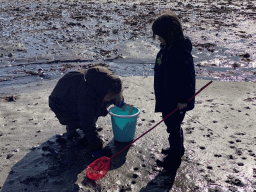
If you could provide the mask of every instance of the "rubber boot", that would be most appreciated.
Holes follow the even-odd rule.
[[[181,161],[180,152],[173,152],[173,153],[168,155],[168,156],[164,158],[164,161],[157,160],[156,162],[158,166],[163,167],[168,173],[172,175],[176,175],[177,170],[179,167],[181,163]]]
[[[170,152],[170,148],[168,147],[169,148],[162,149],[161,153],[165,155],[168,155]],[[184,144],[181,149],[181,154],[180,152],[181,157],[184,156],[185,151]]]
[[[78,133],[76,131],[77,127],[68,125],[66,127],[67,135],[68,139],[72,139],[78,135]]]

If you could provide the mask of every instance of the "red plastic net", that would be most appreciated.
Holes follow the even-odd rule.
[[[91,179],[92,180],[97,180],[104,177],[108,171],[110,166],[110,158],[105,156],[101,157],[96,160],[89,165],[87,166],[86,170],[86,174],[87,178]]]

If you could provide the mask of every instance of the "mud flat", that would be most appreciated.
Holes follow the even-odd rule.
[[[85,1],[47,0],[35,1],[31,0],[17,1],[6,1],[1,1],[0,16],[1,25],[0,44],[0,83],[4,86],[14,83],[25,83],[33,81],[27,72],[42,69],[50,78],[54,78],[62,73],[62,64],[84,64],[96,62],[106,62],[113,65],[126,64],[154,64],[155,55],[159,49],[159,42],[152,39],[151,25],[155,18],[168,10],[175,12],[181,20],[185,35],[191,38],[193,45],[193,52],[197,76],[201,78],[207,77],[224,81],[241,81],[254,82],[256,78],[255,46],[256,40],[256,16],[255,12],[256,8],[255,1],[226,0],[220,1],[197,0],[187,1],[146,1],[141,0],[99,1],[89,0]]]
[[[255,1],[207,1],[203,0],[189,1],[135,1],[131,0],[117,1],[51,1],[12,1],[2,0],[0,10],[1,32],[0,59],[0,163],[0,190],[4,192],[27,191],[61,192],[80,191],[169,191],[172,186],[172,191],[256,191],[256,149],[255,127],[256,91],[254,82],[256,78],[255,63],[255,9]],[[48,107],[48,96],[57,82],[34,74],[41,68],[47,75],[58,79],[61,74],[88,64],[102,63],[110,66],[121,76],[127,75],[127,70],[147,71],[147,75],[152,75],[152,65],[160,43],[152,40],[151,23],[159,15],[169,9],[175,12],[182,21],[185,34],[191,38],[194,47],[193,52],[195,62],[197,78],[206,77],[227,81],[252,81],[250,82],[220,82],[216,81],[196,98],[196,108],[187,114],[183,127],[185,135],[186,152],[174,184],[170,183],[170,179],[161,168],[156,166],[155,160],[163,158],[160,152],[163,146],[167,146],[167,135],[163,123],[132,145],[129,149],[112,160],[110,170],[102,180],[95,182],[88,181],[85,176],[87,165],[94,160],[88,152],[87,147],[79,145],[79,139],[75,141],[67,141],[65,135],[65,127],[61,126]],[[135,77],[123,77],[125,100],[142,110],[138,120],[136,136],[142,134],[161,119],[160,114],[154,114],[153,77],[133,76]],[[114,142],[110,116],[99,119],[98,128],[107,148],[114,154],[127,144]],[[204,80],[197,80],[198,89],[208,82]],[[136,68],[138,63],[141,68]]]
[[[86,166],[94,160],[89,153],[86,146],[80,146],[79,140],[69,141],[65,139],[65,127],[60,124],[48,107],[48,97],[57,80],[53,80],[46,83],[8,89],[1,88],[0,150],[0,188],[2,192],[17,191],[103,191],[168,191],[172,185],[162,169],[156,166],[155,160],[163,158],[161,151],[162,147],[167,146],[167,137],[165,125],[161,124],[156,128],[136,142],[127,150],[112,160],[110,170],[104,178],[96,182],[89,181],[86,177]],[[183,126],[185,137],[185,144],[186,152],[171,191],[256,191],[255,179],[256,175],[256,133],[255,126],[256,94],[255,83],[241,82],[215,82],[197,96],[195,109],[186,116]],[[140,109],[141,113],[138,119],[136,131],[136,138],[161,120],[160,114],[154,114],[153,77],[133,76],[135,77],[122,77],[124,88],[124,94],[126,102],[132,104]],[[124,147],[127,143],[119,143],[114,141],[110,116],[98,120],[98,130],[104,141],[104,146],[114,154]],[[197,90],[209,81],[197,80]]]

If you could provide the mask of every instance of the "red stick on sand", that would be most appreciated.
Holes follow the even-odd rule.
[[[146,134],[152,130],[165,120],[167,118],[174,113],[180,109],[178,107],[168,115],[153,127],[144,133],[136,139],[129,144],[119,152],[110,158],[105,156],[99,158],[86,167],[86,175],[89,179],[93,180],[97,180],[102,178],[105,176],[109,169],[110,165],[110,160],[115,157],[121,153],[135,142]],[[214,81],[211,81],[204,86],[187,101],[189,102],[194,99],[197,94],[198,94],[204,89],[212,83]]]

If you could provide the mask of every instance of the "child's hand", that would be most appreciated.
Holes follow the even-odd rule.
[[[177,107],[181,110],[187,107],[187,103],[178,103]]]

